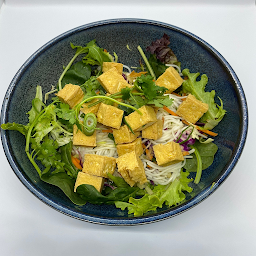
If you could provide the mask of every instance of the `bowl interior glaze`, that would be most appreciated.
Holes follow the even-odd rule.
[[[153,41],[162,37],[165,32],[170,38],[170,46],[181,63],[182,69],[187,68],[192,72],[206,73],[209,79],[206,91],[215,90],[224,103],[227,114],[223,120],[214,130],[219,134],[214,141],[219,148],[212,166],[203,172],[201,181],[197,186],[193,185],[194,190],[192,194],[188,196],[186,202],[176,207],[171,208],[165,207],[145,216],[136,218],[127,216],[127,212],[117,209],[113,206],[87,204],[81,207],[75,205],[57,188],[42,182],[26,156],[24,149],[25,139],[17,132],[1,131],[2,141],[5,152],[12,168],[20,180],[31,192],[48,205],[63,213],[79,219],[95,223],[113,225],[132,225],[149,223],[174,216],[189,209],[209,196],[228,176],[234,167],[242,151],[246,138],[248,122],[246,100],[240,83],[236,75],[228,63],[215,49],[198,37],[182,29],[163,23],[145,20],[123,19],[102,21],[81,26],[65,33],[55,38],[42,47],[27,60],[11,82],[5,97],[2,108],[1,123],[14,122],[27,124],[27,113],[31,106],[31,102],[35,95],[35,89],[37,85],[41,85],[44,93],[48,92],[52,85],[56,85],[59,77],[62,72],[62,67],[66,65],[73,56],[74,52],[70,46],[70,42],[76,45],[84,45],[95,38],[98,45],[106,49],[111,53],[115,52],[119,57],[118,61],[129,66],[137,66],[140,56],[136,46],[140,45],[144,50]],[[131,50],[126,49],[128,45]]]

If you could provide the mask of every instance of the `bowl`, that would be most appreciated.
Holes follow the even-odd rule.
[[[143,49],[157,39],[162,37],[165,32],[170,38],[170,46],[182,64],[182,68],[188,68],[192,72],[206,73],[209,79],[207,90],[215,90],[223,101],[227,114],[221,122],[214,130],[218,135],[215,140],[218,148],[213,164],[203,172],[200,183],[194,187],[192,194],[187,195],[186,200],[181,204],[172,208],[164,207],[155,212],[139,217],[131,217],[126,212],[116,208],[112,205],[95,205],[87,203],[83,206],[76,206],[57,188],[41,181],[36,171],[28,159],[24,150],[25,140],[22,135],[14,131],[1,131],[2,144],[7,158],[13,170],[22,183],[39,199],[56,210],[67,215],[87,222],[110,225],[134,225],[151,223],[173,217],[190,209],[209,197],[227,178],[235,166],[242,152],[246,139],[248,124],[248,115],[246,99],[241,85],[238,78],[232,68],[219,52],[203,40],[189,32],[175,26],[155,21],[138,19],[117,19],[101,21],[80,26],[56,37],[36,51],[22,66],[13,79],[7,91],[3,102],[1,114],[1,123],[14,122],[27,124],[27,113],[31,106],[31,102],[35,94],[35,86],[41,85],[44,93],[50,90],[52,85],[56,85],[63,68],[72,57],[74,53],[70,46],[70,42],[76,45],[84,45],[91,40],[96,39],[97,44],[111,52],[116,52],[120,62],[130,66],[137,66],[140,56],[136,46],[140,45]],[[131,50],[127,50],[127,44]]]

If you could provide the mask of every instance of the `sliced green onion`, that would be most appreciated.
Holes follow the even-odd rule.
[[[125,119],[124,117],[123,120],[124,122],[132,133],[132,134],[136,135],[135,134],[133,130],[129,124]]]
[[[202,163],[201,156],[198,150],[195,146],[190,145],[190,147],[194,149],[196,151],[194,151],[197,161],[197,171],[196,176],[194,182],[196,184],[198,184],[200,181],[202,173]]]
[[[143,51],[141,47],[139,45],[137,48],[141,55],[150,73],[154,80],[156,80],[156,77],[154,72],[149,62],[148,61],[148,60]]]
[[[96,116],[92,113],[89,113],[85,115],[83,125],[83,131],[86,136],[90,136],[93,135],[94,132],[97,124],[97,120]]]
[[[118,104],[132,109],[136,111],[141,115],[142,115],[142,112],[136,108],[128,104],[123,103],[116,100],[110,97],[106,96],[96,95],[98,96],[93,96],[85,99],[81,101],[78,105],[75,106],[76,117],[78,118],[79,112],[82,105],[86,102],[90,101],[94,99],[102,99],[109,100]]]
[[[193,127],[191,132],[187,138],[187,139],[179,143],[181,145],[188,141],[192,134],[194,129],[194,127]]]
[[[183,132],[184,132],[191,126],[188,126],[184,129],[183,129],[180,135],[176,141],[176,143],[180,140],[183,134]]]

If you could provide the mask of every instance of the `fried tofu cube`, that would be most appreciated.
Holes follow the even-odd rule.
[[[133,142],[140,134],[140,132],[136,132],[133,134],[129,129],[127,125],[124,125],[119,128],[121,129],[113,129],[113,134],[115,141],[116,144],[120,144]]]
[[[124,111],[121,110],[113,106],[104,104],[105,103],[101,103],[97,113],[97,121],[102,124],[116,129],[119,129],[121,125]]]
[[[77,178],[75,183],[74,192],[76,192],[77,187],[83,184],[86,184],[94,186],[99,192],[101,192],[103,187],[104,182],[104,178],[92,175],[82,172],[78,172]]]
[[[138,156],[142,155],[143,151],[142,143],[141,138],[137,138],[134,142],[125,144],[121,144],[116,146],[118,155],[119,156],[123,155],[130,152],[135,151],[135,152]]]
[[[76,125],[74,125],[73,128],[73,145],[82,146],[86,146],[95,147],[96,145],[96,130],[93,135],[89,136],[86,136],[83,132],[78,129]]]
[[[132,129],[134,131],[140,131],[151,125],[157,121],[156,113],[152,107],[145,105],[138,109],[142,113],[142,115],[135,111],[127,116],[126,115],[125,119]]]
[[[84,162],[82,171],[85,173],[102,177],[108,178],[108,173],[113,174],[115,170],[116,166],[116,160],[114,157],[110,157],[92,154],[85,154],[84,158]]]
[[[164,87],[168,89],[168,91],[166,92],[170,93],[177,89],[183,83],[183,79],[182,79],[177,71],[172,67],[168,67],[163,74],[156,80],[155,84],[161,87]]]
[[[83,100],[84,94],[80,86],[71,84],[66,84],[65,87],[58,92],[57,95],[61,101],[67,104],[72,108],[74,107]]]
[[[117,158],[118,171],[122,176],[127,183],[131,186],[133,186],[137,183],[141,184],[141,185],[149,181],[147,179],[146,177],[144,167],[142,162],[138,155],[133,151],[129,153],[127,153]]]
[[[90,113],[92,113],[96,115],[98,111],[100,104],[95,105],[91,107],[87,107],[91,104],[97,101],[99,99],[95,99],[87,103],[85,103],[83,104],[80,110],[85,114]]]
[[[105,90],[109,93],[112,94],[122,91],[120,90],[127,87],[131,87],[131,85],[127,83],[127,82],[124,78],[118,71],[115,67],[113,67],[99,76],[97,79]]]
[[[194,95],[190,94],[189,94],[187,98],[181,103],[176,112],[176,113],[187,121],[194,124],[195,123],[203,116],[203,114],[207,112],[208,110],[208,104],[204,103],[201,101],[196,99]]]
[[[172,141],[165,144],[158,144],[153,146],[153,150],[156,158],[157,164],[161,166],[164,166],[177,163],[184,160],[183,154],[182,153],[181,148],[179,144]]]
[[[163,121],[159,119],[155,123],[142,130],[142,138],[144,138],[156,140],[162,137],[163,133]]]
[[[117,69],[118,73],[122,75],[123,71],[123,65],[122,63],[110,62],[103,62],[103,72],[107,72],[109,70],[114,67]]]

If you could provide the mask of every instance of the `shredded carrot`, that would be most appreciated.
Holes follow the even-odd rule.
[[[146,147],[146,145],[144,144],[142,144],[143,149],[147,148]]]
[[[207,134],[211,136],[216,137],[218,134],[209,130],[204,130],[197,126],[198,129]]]
[[[183,156],[189,155],[189,152],[188,151],[184,151],[182,152]]]
[[[211,136],[216,137],[218,134],[209,130],[205,130],[200,127],[196,125],[194,125],[196,129],[197,129],[205,133],[206,134]],[[187,125],[190,125],[187,121],[183,120],[182,121],[183,123]]]
[[[105,48],[104,51],[105,52],[107,53],[108,52]]]
[[[183,97],[182,96],[174,92],[170,93],[179,97]],[[183,98],[181,100],[183,101],[187,99]]]
[[[183,123],[187,125],[191,125],[185,120],[182,120]]]
[[[75,166],[77,168],[81,170],[83,169],[80,163],[80,160],[79,159],[74,157],[71,155],[71,158],[72,162]]]
[[[150,151],[150,150],[146,148],[146,154],[149,160],[152,160],[153,159],[153,155]]]
[[[164,124],[164,117],[162,117],[162,120]]]
[[[111,129],[105,129],[107,130],[102,130],[102,132],[111,133],[113,133],[113,130]]]
[[[162,108],[170,114],[176,116],[178,116],[176,113],[165,106]]]
[[[205,130],[196,125],[194,125],[196,129],[197,129],[211,136],[216,137],[218,134],[209,130]],[[165,106],[162,108],[170,114],[175,116],[179,116],[177,114]],[[183,123],[187,125],[190,125],[187,121],[183,120],[182,121]]]
[[[132,79],[133,78],[139,77],[143,74],[146,74],[148,72],[140,72],[138,73],[133,70],[129,75]]]
[[[97,95],[100,94],[100,91],[97,91],[96,93]]]

